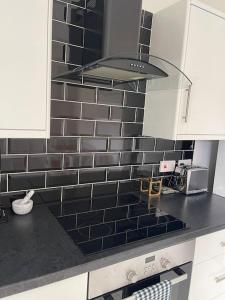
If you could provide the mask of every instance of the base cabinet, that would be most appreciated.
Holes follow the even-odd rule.
[[[190,290],[189,296],[189,300],[195,300],[199,299],[208,300],[220,300],[225,299],[225,230],[217,232],[200,237],[196,239],[195,251],[192,274]]]
[[[38,288],[21,293],[11,296],[3,298],[5,300],[52,300],[50,299],[59,300],[87,300],[87,282],[88,274],[87,273],[71,278],[67,279],[51,284]]]

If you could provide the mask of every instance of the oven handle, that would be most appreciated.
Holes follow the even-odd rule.
[[[178,268],[175,268],[171,271],[174,271],[177,276],[178,274],[178,276],[170,280],[172,286],[176,285],[187,280],[188,278],[187,272],[186,274],[181,268],[177,267]],[[114,300],[114,299],[111,294],[108,294],[103,296],[104,300]],[[135,296],[131,296],[129,297],[128,297],[124,299],[121,300],[136,300]]]

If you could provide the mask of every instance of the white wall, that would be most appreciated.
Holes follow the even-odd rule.
[[[143,8],[153,13],[158,11],[162,9],[179,1],[181,0],[178,0],[143,0]],[[203,0],[201,1],[213,7],[214,8],[225,12],[225,0]],[[182,0],[182,1],[186,1],[184,0]]]

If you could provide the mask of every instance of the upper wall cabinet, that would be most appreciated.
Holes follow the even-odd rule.
[[[0,18],[0,37],[1,41],[0,60],[0,137],[29,138],[44,138],[49,137],[50,118],[49,114],[50,108],[51,66],[51,34],[52,12],[52,0],[21,0],[19,1],[1,1]]]
[[[225,79],[224,75],[225,65],[225,25],[225,15],[218,11],[214,10],[198,1],[182,0],[173,5],[156,13],[153,18],[151,45],[151,54],[158,56],[172,63],[180,69],[189,78],[192,83],[189,87],[182,88],[182,83],[166,88],[162,87],[157,90],[153,89],[146,97],[146,103],[143,134],[145,135],[169,139],[186,140],[210,140],[225,139]],[[148,90],[151,90],[151,83],[149,83]]]

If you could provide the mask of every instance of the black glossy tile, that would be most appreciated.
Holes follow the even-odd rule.
[[[127,106],[133,107],[144,108],[145,102],[145,94],[138,93],[126,92],[125,95],[124,105]]]
[[[70,25],[68,25],[65,23],[54,21],[53,20],[52,31],[52,39],[58,41],[66,43],[73,44],[71,45],[83,46],[83,29]]]
[[[148,165],[144,165],[146,166],[141,166],[133,167],[132,170],[132,178],[137,178],[148,177],[152,177],[152,166]]]
[[[83,119],[98,120],[108,120],[109,118],[109,106],[100,105],[90,104],[83,104],[82,109],[82,117]]]
[[[96,102],[96,92],[95,88],[89,87],[84,87],[76,85],[68,84],[66,86],[66,99],[68,100],[82,102],[92,102],[92,103]]]
[[[130,167],[120,167],[118,168],[109,168],[107,172],[107,179],[111,181],[112,180],[119,180],[130,179],[130,175],[131,169]]]
[[[166,152],[165,155],[164,160],[175,160],[177,161],[182,159],[182,151],[175,151],[171,152]]]
[[[193,146],[194,142],[193,144],[193,141],[176,141],[175,144],[175,150],[193,150],[194,147]]]
[[[143,22],[143,26],[146,28],[151,29],[152,25],[152,21],[153,15],[151,12],[145,11],[144,10]]]
[[[66,21],[67,7],[65,3],[58,1],[54,0],[53,5],[53,19],[65,22]]]
[[[167,232],[169,232],[179,230],[184,228],[184,223],[182,221],[178,220],[176,221],[174,221],[167,224]]]
[[[86,228],[82,228],[77,230],[73,230],[68,232],[70,236],[75,243],[85,242],[85,241],[89,240],[89,229],[88,227]]]
[[[44,188],[45,186],[45,174],[43,173],[30,173],[28,174],[17,174],[9,175],[9,183],[8,181],[9,187],[9,191],[13,191],[29,189]]]
[[[125,123],[123,124],[122,135],[125,136],[130,137],[134,137],[142,135],[142,133],[143,125],[138,123]]]
[[[103,222],[104,212],[104,210],[98,210],[100,211],[95,211],[91,212],[83,213],[77,215],[77,228],[84,227],[92,225],[96,225]]]
[[[138,87],[138,83],[137,81],[133,82],[126,82],[122,83],[118,81],[114,80],[113,83],[113,88],[122,90],[127,91],[133,92],[137,92]]]
[[[84,183],[101,182],[105,181],[106,179],[106,173],[105,169],[95,169],[93,170],[80,170],[79,175],[79,182],[80,184]]]
[[[52,60],[58,61],[61,62],[65,62],[65,54],[66,48],[65,44],[61,43],[60,43],[53,41],[52,44]]]
[[[102,34],[96,33],[92,31],[86,30],[85,29],[84,42],[84,47],[91,49],[96,50],[100,52],[101,52],[102,46]]]
[[[105,210],[105,214],[104,221],[107,222],[119,220],[128,218],[127,217],[128,211],[128,206],[122,206],[124,207],[110,208]]]
[[[71,46],[67,45],[66,50],[66,62],[72,64],[78,65],[82,65],[83,61],[83,48],[78,47],[74,46]]]
[[[146,54],[146,56],[143,56],[147,58],[150,52],[150,47],[143,45],[141,45],[140,48],[142,54]]]
[[[50,138],[47,143],[47,148],[49,153],[69,153],[78,152],[78,140],[77,138],[63,137],[53,137],[55,138]]]
[[[146,227],[156,225],[158,221],[158,219],[155,215],[151,214],[153,215],[149,215],[141,216],[139,218],[138,226],[139,228]]]
[[[161,151],[174,150],[174,141],[170,140],[162,139],[156,139],[156,145],[155,150],[157,151]]]
[[[158,164],[163,160],[164,154],[163,152],[146,152],[144,155],[144,164]]]
[[[87,8],[94,11],[101,13],[103,13],[104,9],[104,0],[96,0],[98,1],[94,0],[95,1],[91,0],[87,0],[86,3]]]
[[[162,234],[166,233],[166,226],[165,224],[161,224],[159,225],[158,225],[148,228],[148,237],[152,237]]]
[[[112,108],[111,106],[111,120],[123,122],[134,122],[135,120],[135,113],[136,113],[135,109],[131,108],[123,107],[117,107],[113,106]]]
[[[81,110],[81,105],[80,103],[64,101],[58,101],[52,100],[51,103],[51,116],[57,118],[73,118],[78,119],[80,118]]]
[[[125,194],[122,194],[118,195],[118,206],[130,205],[139,203],[140,201],[140,197],[139,197],[137,193],[137,195],[133,193],[129,192]]]
[[[1,154],[5,154],[6,152],[6,139],[0,139],[0,152]]]
[[[122,220],[116,222],[116,231],[117,233],[124,232],[129,231],[127,230],[132,230],[137,229],[137,224],[138,218],[132,218],[128,219]]]
[[[99,32],[102,33],[103,31],[103,16],[91,10],[87,10],[85,14],[85,25],[84,25],[86,29],[94,30]]]
[[[111,122],[97,122],[96,125],[96,136],[120,136],[121,134],[121,123]]]
[[[94,121],[73,120],[65,120],[65,128],[64,135],[67,136],[93,136],[94,134]]]
[[[81,243],[79,245],[80,248],[83,253],[83,254],[87,255],[97,252],[101,251],[102,247],[102,238],[94,240],[92,240],[87,242]]]
[[[103,240],[103,249],[107,249],[112,248],[118,246],[119,246],[126,243],[126,235],[125,233],[121,233],[119,234],[113,235],[109,237],[104,237]]]
[[[89,49],[83,48],[83,65],[85,65],[93,62],[100,59],[101,57],[101,53],[92,49]],[[95,82],[95,80],[93,77],[92,82],[90,78],[89,81],[88,81],[84,79],[84,83],[86,84],[87,83],[91,85],[98,86],[106,86],[104,85],[106,84],[101,84],[99,80]],[[108,84],[106,85],[107,87],[108,85]]]
[[[136,150],[147,151],[154,151],[155,143],[155,139],[153,138],[138,138],[136,139],[135,140],[135,148]]]
[[[84,198],[82,199],[75,199],[77,200],[63,202],[62,209],[62,213],[65,215],[67,215],[79,213],[90,211],[91,204],[91,200],[89,199]]]
[[[113,222],[109,223],[102,224],[91,226],[90,231],[90,238],[93,239],[100,237],[111,235],[115,233],[115,223]]]
[[[192,151],[184,151],[183,158],[184,159],[193,159],[194,152]]]
[[[142,203],[129,206],[129,218],[131,217],[135,217],[144,215],[149,213],[148,204],[149,203],[142,202]]]
[[[93,155],[91,154],[65,154],[64,159],[64,168],[67,169],[76,169],[85,168],[89,168],[93,167]]]
[[[63,201],[73,200],[77,199],[86,198],[90,198],[91,196],[91,185],[83,185],[81,186],[71,187],[67,187],[63,188],[63,193],[62,197]]]
[[[147,232],[148,234],[147,228],[141,228],[143,229],[139,229],[127,232],[127,241],[128,243],[140,240],[146,238],[147,238]]]
[[[40,153],[45,153],[46,151],[46,141],[43,139],[9,139],[8,146],[8,150],[9,154],[21,154]]]
[[[136,116],[136,122],[139,122],[143,123],[144,117],[144,109],[137,109]]]
[[[76,228],[76,216],[74,215],[70,216],[61,217],[57,219],[59,223],[63,226],[63,228],[67,230],[71,230]]]
[[[108,196],[104,196],[95,198],[92,199],[92,209],[96,210],[110,208],[115,207],[117,203],[117,197],[114,195],[106,195]]]
[[[28,158],[28,170],[31,171],[52,170],[58,170],[62,169],[62,160],[63,156],[61,155],[50,154],[46,154],[44,155],[30,155]]]
[[[138,192],[140,191],[140,182],[137,180],[132,180],[128,181],[123,181],[119,183],[119,188],[118,192],[121,193]]]
[[[51,119],[50,130],[50,135],[53,136],[63,136],[63,120],[59,119]]]
[[[105,138],[81,138],[81,152],[105,152],[107,149],[107,139]]]
[[[0,193],[7,192],[7,175],[1,175],[0,178]],[[0,199],[0,203],[3,203],[3,207],[4,205],[6,208],[6,204],[5,206],[1,198]]]
[[[120,164],[123,165],[131,165],[142,164],[143,153],[139,152],[123,152],[121,155]]]
[[[79,7],[71,6],[73,5],[68,5],[68,11],[67,13],[68,23],[82,27],[84,27],[84,20],[85,10]]]
[[[132,149],[133,143],[133,139],[129,138],[121,138],[115,139],[117,138],[113,138],[109,140],[109,151],[131,151]]]
[[[61,186],[70,185],[74,185],[78,183],[78,175],[77,171],[60,171],[56,172],[48,172],[47,175],[47,180],[46,185],[49,187]]]
[[[145,80],[139,80],[138,88],[138,92],[145,93],[146,93],[146,89],[147,81]]]
[[[56,188],[52,189],[48,189],[36,191],[34,195],[32,197],[32,201],[33,199],[35,203],[45,203],[47,204],[58,203],[56,202],[60,203],[61,199],[61,189],[59,188]]]
[[[117,183],[115,182],[116,183],[111,183],[95,184],[93,186],[93,197],[108,195],[112,194],[116,194],[117,192]]]
[[[143,28],[141,28],[140,35],[140,43],[146,45],[150,45],[151,31],[151,30]]]
[[[27,159],[25,155],[18,155],[20,156],[14,155],[3,155],[1,158],[1,173],[9,173],[24,172],[26,171],[27,161]]]
[[[94,166],[97,167],[110,166],[114,166],[119,165],[120,157],[119,153],[115,153],[111,154],[112,153],[107,154],[99,153],[100,154],[95,154]]]
[[[98,102],[99,103],[105,104],[120,105],[120,107],[123,103],[124,93],[121,91],[112,90],[106,89],[100,89],[99,88],[97,96]]]
[[[53,79],[59,76],[59,74],[61,74],[65,73],[74,69],[74,65],[69,64],[67,63],[63,63],[55,61],[52,61],[52,77]],[[73,82],[76,83],[81,83],[81,79],[82,78],[78,77],[73,76]]]

